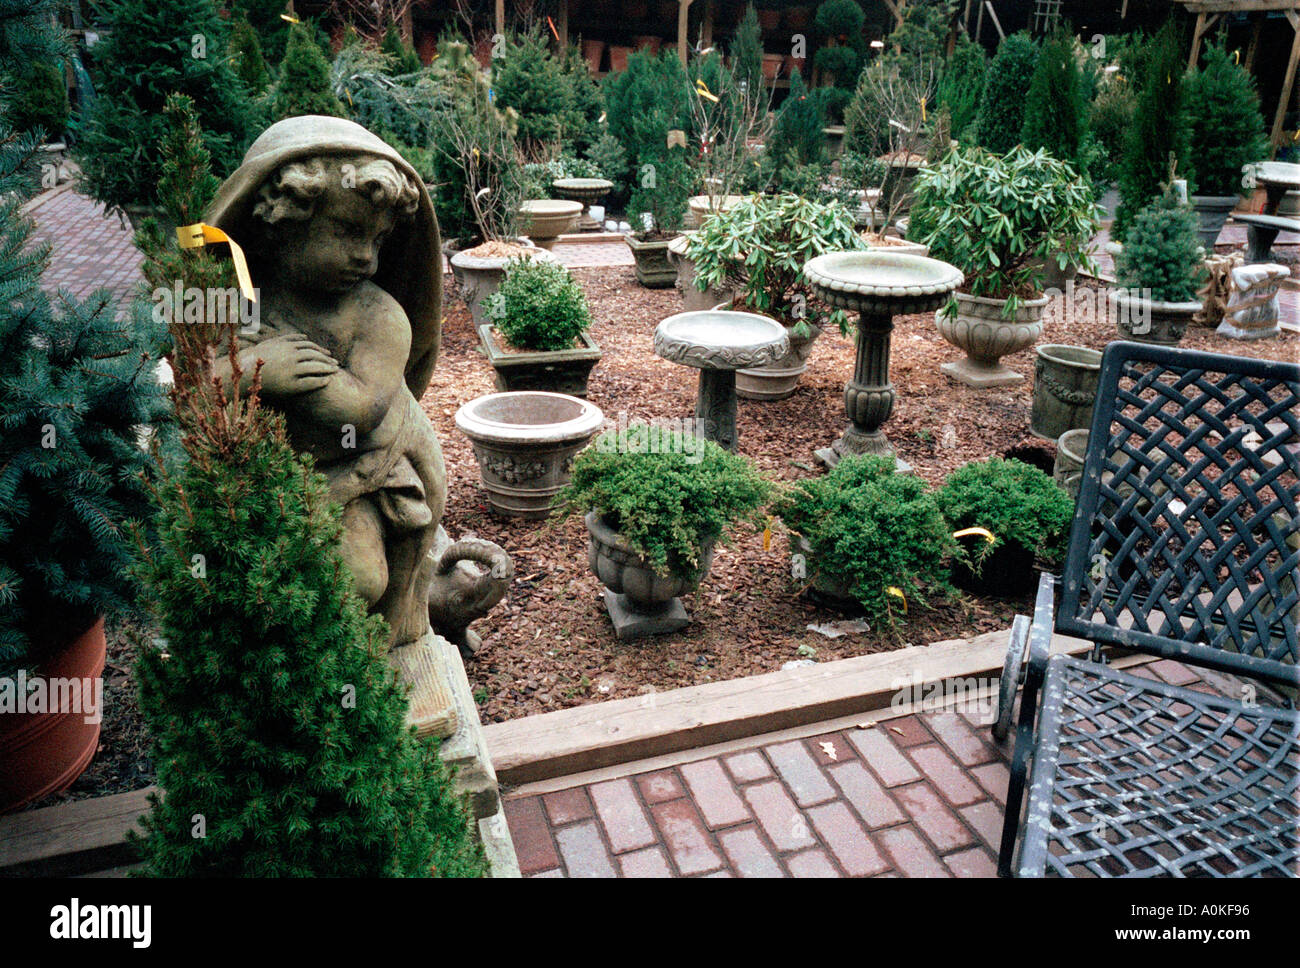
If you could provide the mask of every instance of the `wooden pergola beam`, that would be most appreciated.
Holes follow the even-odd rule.
[[[1294,36],[1272,129],[1271,138],[1274,157],[1282,142],[1284,119],[1296,79],[1297,68],[1300,63],[1300,14],[1293,10],[1287,10],[1286,16],[1294,31]]]
[[[1188,70],[1195,69],[1198,62],[1202,41],[1205,35],[1215,24],[1219,20],[1220,14],[1214,14],[1207,17],[1206,12],[1199,12],[1193,34],[1192,46],[1188,63]]]

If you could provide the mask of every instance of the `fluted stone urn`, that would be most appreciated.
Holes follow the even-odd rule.
[[[607,196],[614,188],[613,182],[602,178],[564,178],[552,182],[551,189],[558,198],[580,202],[582,207],[578,222],[578,229],[586,231],[598,230],[601,226],[590,216],[590,206],[599,202]]]
[[[604,599],[618,638],[622,640],[675,632],[687,626],[690,620],[679,597],[694,590],[710,570],[713,559],[713,543],[702,548],[699,573],[691,579],[675,574],[664,576],[655,571],[648,561],[628,546],[616,529],[596,511],[591,511],[584,518],[589,533],[588,562],[593,572],[604,586]]]
[[[1004,316],[1007,300],[973,296],[965,293],[956,293],[956,314],[940,311],[936,316],[936,325],[941,335],[950,343],[966,353],[966,359],[942,364],[942,371],[962,383],[977,389],[1015,384],[1023,380],[1023,375],[998,362],[1002,357],[1022,350],[1035,343],[1044,329],[1043,313],[1050,300],[1045,296],[1031,300],[1022,300],[1012,315]]]
[[[662,321],[656,329],[654,339],[655,353],[665,359],[701,370],[695,415],[703,427],[703,436],[734,452],[738,442],[736,427],[736,373],[738,369],[765,365],[786,354],[789,348],[789,338],[785,327],[773,319],[756,314],[715,309],[677,314]]]
[[[859,313],[854,375],[845,387],[844,398],[850,424],[834,445],[816,451],[819,460],[832,468],[842,456],[868,454],[896,456],[881,427],[892,413],[897,392],[889,379],[889,358],[894,316],[938,309],[964,280],[961,270],[941,261],[917,255],[871,250],[867,251],[828,253],[814,258],[805,265],[804,274],[819,299],[831,306]],[[911,466],[896,458],[899,471],[909,471]]]

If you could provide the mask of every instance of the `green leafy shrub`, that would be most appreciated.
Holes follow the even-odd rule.
[[[956,149],[939,165],[923,170],[918,178],[908,235],[929,245],[931,256],[955,265],[966,275],[961,291],[977,296],[1008,300],[1004,315],[1013,315],[1022,299],[1035,297],[1041,287],[1044,262],[1052,258],[1063,268],[1070,263],[1086,268],[1092,264],[1085,248],[1098,228],[1091,190],[1071,166],[1040,151],[1034,153],[1018,145],[1003,158],[980,148]],[[950,302],[947,311],[955,311],[955,300]]]
[[[1005,545],[1015,546],[1053,566],[1063,560],[1075,505],[1067,493],[1040,469],[1014,459],[991,458],[984,461],[971,462],[949,474],[935,496],[949,530],[959,531],[969,528],[982,528],[993,534],[995,540],[984,547],[990,553]]]
[[[936,93],[936,104],[949,109],[951,116],[951,131],[961,140],[975,122],[985,81],[988,59],[983,47],[975,43],[963,32],[959,32],[957,43],[944,71]],[[970,136],[974,137],[973,129]]]
[[[852,216],[840,205],[825,205],[787,193],[775,196],[749,195],[730,209],[707,218],[686,244],[686,256],[693,261],[699,289],[737,287],[741,291],[734,307],[773,317],[801,335],[808,335],[811,327],[831,323],[847,333],[851,321],[843,310],[831,310],[815,298],[803,274],[803,266],[814,257],[830,252],[867,249],[867,244],[857,232]]]
[[[595,511],[660,574],[698,577],[702,553],[709,543],[726,540],[726,532],[743,522],[759,528],[766,522],[761,510],[772,495],[772,487],[745,457],[729,453],[711,441],[649,425],[633,425],[624,429],[607,431],[575,458],[570,482],[556,497],[556,517]]]
[[[41,130],[47,141],[58,140],[67,126],[70,112],[66,83],[61,64],[39,61],[27,65],[25,70],[3,79],[3,83],[7,121],[13,130],[20,132]]]
[[[1185,55],[1180,30],[1171,19],[1152,39],[1143,62],[1145,68],[1132,123],[1127,131],[1121,165],[1119,183],[1120,202],[1111,231],[1115,237],[1123,237],[1132,218],[1164,192],[1163,185],[1169,181],[1172,161],[1182,168],[1188,164],[1190,153],[1184,94]]]
[[[108,0],[95,10],[104,29],[101,40],[92,48],[89,69],[96,93],[92,108],[72,125],[80,140],[75,153],[82,172],[81,189],[116,211],[129,204],[156,205],[160,162],[157,147],[163,136],[162,110],[169,94],[177,92],[191,96],[204,125],[204,141],[219,177],[234,170],[255,134],[258,117],[248,93],[234,73],[227,46],[228,26],[212,0]],[[194,57],[196,38],[202,38],[204,57]]]
[[[1150,289],[1154,301],[1181,302],[1195,300],[1204,266],[1200,248],[1198,231],[1199,223],[1194,211],[1170,192],[1140,211],[1123,238],[1123,249],[1116,262],[1116,280],[1120,287],[1137,290]]]
[[[1095,183],[1106,185],[1114,183],[1119,176],[1125,142],[1136,111],[1136,98],[1132,87],[1127,81],[1113,77],[1102,83],[1090,109],[1088,133],[1099,149],[1097,158],[1090,169]]]
[[[319,49],[304,24],[294,24],[290,33],[285,56],[280,68],[279,77],[271,95],[271,109],[276,120],[302,115],[319,115],[346,117],[347,113],[332,88],[329,63]]]
[[[231,33],[231,53],[235,63],[236,73],[250,94],[261,95],[271,83],[270,73],[264,57],[260,41],[256,31],[244,17],[237,17],[233,22]]]
[[[639,236],[649,238],[675,235],[681,228],[694,182],[694,173],[687,160],[685,149],[680,147],[668,148],[662,145],[644,150],[628,204],[628,216],[634,232]],[[641,221],[643,212],[651,216],[651,228],[645,229]]]
[[[413,48],[406,44],[397,28],[396,24],[390,24],[380,45],[380,50],[390,58],[389,73],[396,76],[410,74],[420,71],[423,65],[418,55]]]
[[[1039,44],[1026,33],[1018,32],[1002,40],[987,70],[976,121],[976,140],[979,145],[996,154],[1004,154],[1020,142],[1026,111],[1026,93],[1030,87],[1039,55]]]
[[[807,562],[809,573],[823,573],[833,580],[847,582],[853,596],[873,620],[892,617],[904,604],[888,589],[897,588],[909,603],[926,604],[932,596],[950,596],[946,560],[957,548],[933,495],[921,477],[896,473],[893,457],[846,456],[826,475],[796,482],[779,499],[773,508],[790,530],[804,539],[809,547]]]
[[[117,320],[117,298],[105,288],[78,302],[65,293],[54,299],[41,288],[41,277],[49,263],[49,244],[32,244],[33,222],[20,211],[30,189],[25,172],[36,149],[35,139],[0,128],[0,323],[0,671],[37,662],[90,627],[98,615],[116,616],[133,611],[138,587],[128,570],[135,551],[128,524],[150,515],[145,474],[152,464],[139,442],[142,426],[168,427],[168,405],[155,376],[156,357],[150,351],[162,338],[146,304],[125,320]]]
[[[1087,174],[1080,164],[1082,144],[1087,122],[1087,105],[1083,98],[1082,77],[1075,55],[1075,43],[1072,35],[1058,28],[1043,44],[1028,91],[1024,122],[1020,140],[1031,151],[1042,149],[1054,157],[1069,163],[1082,174]]]
[[[1194,171],[1192,189],[1197,195],[1231,196],[1242,194],[1242,167],[1267,157],[1268,147],[1257,87],[1251,74],[1236,63],[1225,48],[1213,44],[1206,49],[1203,67],[1188,75],[1184,83],[1187,114],[1190,126],[1189,160]]]
[[[512,345],[521,349],[547,351],[570,349],[580,334],[590,326],[591,318],[583,292],[565,268],[555,263],[527,258],[508,261],[499,289],[485,299],[486,312],[498,329]]]

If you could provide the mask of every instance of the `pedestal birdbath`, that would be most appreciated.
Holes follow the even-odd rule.
[[[1259,163],[1255,166],[1254,175],[1255,182],[1266,191],[1266,203],[1262,215],[1277,215],[1279,207],[1288,191],[1300,190],[1300,165],[1286,162],[1269,161]]]
[[[695,415],[704,428],[703,436],[734,452],[737,448],[735,370],[768,365],[788,351],[789,340],[786,328],[773,319],[756,314],[722,310],[706,310],[677,314],[662,321],[655,330],[654,351],[664,359],[700,369],[699,386]]]
[[[829,253],[812,259],[804,266],[804,274],[819,299],[831,306],[859,313],[854,374],[845,387],[844,400],[850,423],[839,440],[815,453],[830,468],[844,455],[895,455],[881,427],[893,410],[896,395],[888,373],[893,316],[932,311],[942,306],[964,279],[962,272],[947,263],[917,255],[874,250],[860,252]],[[906,462],[897,459],[898,471],[910,471]]]
[[[592,204],[600,201],[613,190],[614,186],[610,180],[596,178],[564,178],[552,182],[551,187],[557,198],[581,202],[582,210],[577,226],[581,230],[598,230],[601,226],[588,213]]]

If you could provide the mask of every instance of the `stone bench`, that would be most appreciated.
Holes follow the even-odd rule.
[[[1271,248],[1279,233],[1288,232],[1300,234],[1300,220],[1271,215],[1253,214],[1235,214],[1230,216],[1231,220],[1247,226],[1249,239],[1247,261],[1251,263],[1268,263]]]

